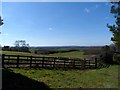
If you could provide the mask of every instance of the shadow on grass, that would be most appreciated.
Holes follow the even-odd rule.
[[[105,68],[109,68],[110,66],[110,64],[103,64],[99,66],[98,67],[97,69]]]
[[[45,83],[36,81],[27,77],[20,74],[17,74],[7,69],[3,69],[2,72],[2,90],[51,90]]]

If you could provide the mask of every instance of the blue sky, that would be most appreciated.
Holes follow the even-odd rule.
[[[111,44],[110,37],[111,39],[112,34],[106,26],[107,23],[112,24],[114,23],[114,18],[112,14],[110,14],[110,8],[111,4],[107,2],[56,2],[30,2],[23,3],[21,2],[16,3],[10,2],[3,2],[2,5],[2,16],[4,20],[4,24],[2,27],[2,33],[0,36],[0,38],[2,38],[1,44],[2,46],[7,45],[13,46],[15,41],[18,40],[26,40],[26,42],[30,44],[30,46],[81,46],[90,46],[107,45]]]

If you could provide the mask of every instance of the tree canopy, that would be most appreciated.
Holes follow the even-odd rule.
[[[17,42],[16,40],[14,44],[15,46],[16,47],[29,47],[29,45],[28,43],[27,45],[25,40],[17,40]]]
[[[2,20],[0,15],[0,26],[4,24],[3,22],[3,18]]]
[[[113,36],[112,38],[111,36],[111,42],[112,40],[115,45],[116,49],[116,51],[120,53],[120,1],[117,2],[111,2],[112,4],[111,9],[110,13],[111,11],[111,14],[113,14],[115,18],[115,24],[111,25],[109,25],[107,24],[108,27],[111,32],[112,32]]]

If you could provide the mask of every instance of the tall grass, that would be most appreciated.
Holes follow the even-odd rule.
[[[38,70],[30,69],[32,70],[18,69],[14,69],[12,70],[16,73],[21,73],[21,74],[38,81],[43,82],[49,86],[49,87],[54,88],[81,88],[79,87],[86,88],[118,88],[118,67],[120,67],[120,66],[116,65],[112,65],[114,66],[110,66],[109,68],[105,68],[93,70],[65,70],[67,71],[63,70],[49,70],[41,69],[43,70]]]

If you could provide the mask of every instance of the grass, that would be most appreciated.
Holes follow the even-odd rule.
[[[44,70],[46,69],[39,70],[29,69],[31,70],[19,69],[12,69],[14,73],[19,73],[28,77],[32,79],[36,80],[40,82],[43,82],[51,88],[81,88],[79,87],[86,88],[118,88],[118,67],[120,67],[120,66],[116,65],[113,65],[108,68],[105,68],[93,70],[65,70],[67,71],[63,70]]]
[[[39,82],[43,82],[51,88],[81,88],[79,87],[86,88],[118,88],[118,66],[120,69],[120,66],[118,65],[112,65],[108,68],[104,68],[92,70],[49,70],[41,69],[43,70],[26,69],[12,69],[14,73],[19,73],[25,76],[38,81]],[[53,54],[49,54],[48,56],[67,57],[74,58],[83,58],[83,52],[78,51],[74,51],[74,52],[61,53]],[[21,55],[33,55],[35,54],[19,52],[6,51],[2,51],[3,54]]]
[[[76,58],[84,58],[83,52],[79,51],[75,51],[62,53],[51,54],[43,55],[30,53],[21,52],[9,51],[2,51],[2,54],[14,55],[18,55],[29,56],[44,56],[57,57],[63,57]]]
[[[29,56],[44,56],[42,55],[35,54],[31,53],[23,52],[19,52],[15,51],[17,52],[13,51],[1,51],[3,52],[0,51],[2,54],[12,55],[16,55]]]
[[[2,51],[2,54],[15,55],[32,55],[31,53],[27,53],[23,52],[25,53],[21,52],[9,51]]]

